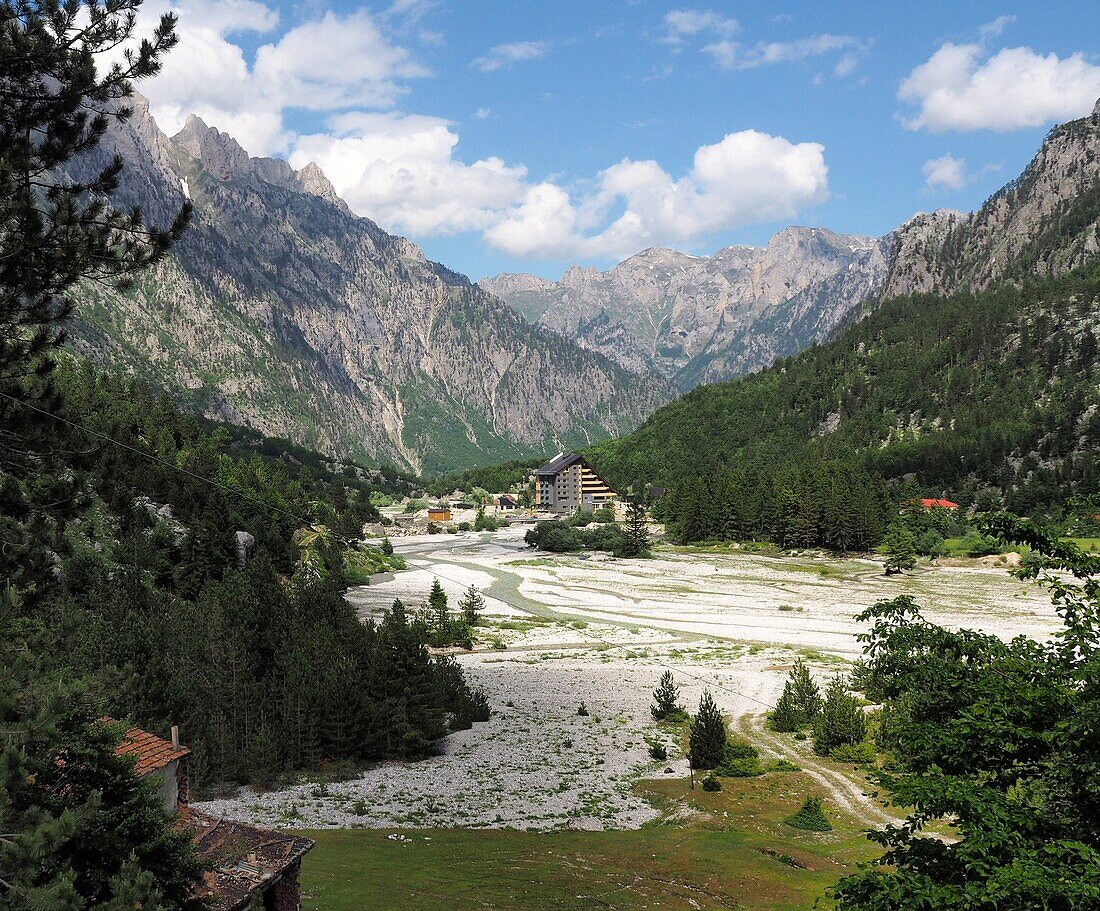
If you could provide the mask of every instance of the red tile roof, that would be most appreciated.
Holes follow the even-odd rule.
[[[135,774],[141,777],[166,766],[173,761],[188,755],[192,752],[186,747],[174,747],[170,742],[151,733],[135,727],[127,730],[120,745],[116,750],[116,755],[136,755]]]
[[[923,508],[930,508],[937,507],[947,509],[958,509],[960,505],[950,500],[939,498],[924,498],[920,501]]]

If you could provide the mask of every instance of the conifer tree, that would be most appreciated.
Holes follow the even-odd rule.
[[[882,551],[886,557],[884,571],[888,575],[893,575],[914,567],[916,563],[916,545],[912,535],[903,522],[896,520],[888,529],[882,544]]]
[[[726,722],[708,690],[703,692],[698,711],[692,720],[689,741],[689,757],[692,769],[713,769],[719,765],[725,756],[728,738]]]
[[[675,682],[671,671],[666,670],[661,676],[658,687],[653,692],[654,704],[651,708],[651,714],[656,721],[673,720],[685,717],[686,713],[679,703],[679,689]]]
[[[140,211],[121,212],[109,205],[123,166],[120,158],[80,180],[71,166],[96,147],[110,124],[128,119],[132,82],[157,73],[163,54],[176,43],[174,15],[164,15],[151,36],[114,64],[104,58],[134,37],[140,0],[81,3],[0,1],[0,537],[0,577],[15,582],[29,595],[48,584],[63,525],[82,504],[55,446],[58,425],[22,403],[27,402],[47,411],[58,411],[61,403],[48,377],[53,367],[52,353],[65,342],[64,325],[72,310],[71,288],[81,281],[126,283],[137,271],[160,258],[185,227],[191,210],[186,205],[167,231],[146,227]],[[72,171],[66,179],[58,179],[62,170]]]
[[[789,673],[781,696],[772,714],[771,722],[774,729],[783,732],[792,732],[813,723],[822,708],[822,700],[819,688],[813,680],[803,659],[798,659]]]
[[[866,717],[843,675],[836,674],[827,685],[821,712],[815,723],[813,744],[815,752],[821,755],[829,755],[836,747],[857,745],[865,740],[867,733]]]
[[[448,598],[438,579],[434,579],[428,598],[429,613],[437,631],[446,631],[449,620]]]
[[[394,551],[392,543],[389,537],[387,536],[382,539],[380,551],[387,556],[393,555]]]
[[[485,600],[478,588],[472,584],[468,589],[459,603],[460,610],[463,622],[470,628],[477,626],[480,620],[481,614],[485,607]]]
[[[621,556],[632,557],[649,555],[649,536],[647,524],[647,509],[643,498],[640,493],[635,493],[629,497],[625,527],[625,542],[620,551]]]

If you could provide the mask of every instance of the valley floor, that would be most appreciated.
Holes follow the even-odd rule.
[[[642,895],[663,907],[728,907],[715,882],[741,896],[757,865],[788,880],[836,878],[844,864],[865,858],[870,847],[853,833],[892,818],[857,772],[813,756],[807,744],[769,733],[762,723],[795,657],[805,657],[818,677],[846,667],[858,654],[856,612],[880,599],[911,593],[938,622],[1008,635],[1048,636],[1059,623],[1044,592],[996,567],[939,567],[888,579],[874,561],[804,556],[771,557],[724,551],[663,549],[652,560],[615,560],[600,555],[541,555],[523,547],[521,527],[500,532],[401,539],[395,543],[411,567],[392,581],[352,590],[348,596],[365,619],[397,599],[418,607],[438,577],[454,605],[471,583],[485,591],[489,603],[476,652],[457,656],[473,682],[487,689],[493,709],[492,720],[446,738],[438,757],[414,764],[384,763],[348,781],[323,785],[310,782],[266,794],[245,793],[200,805],[204,811],[285,828],[362,830],[316,834],[320,845],[304,871],[306,887],[317,889],[307,908],[375,907],[352,901],[336,871],[351,864],[360,887],[392,873],[424,901],[378,907],[435,907],[427,898],[446,881],[453,907],[643,907]],[[705,687],[768,761],[786,757],[802,770],[731,782],[718,795],[690,791],[679,732],[654,725],[649,714],[652,690],[665,668],[674,670],[685,706],[693,709]],[[638,891],[628,883],[673,844],[682,844],[683,857],[695,857],[692,883]],[[621,892],[587,905],[520,900],[527,882],[538,883],[553,868],[557,890],[626,880]],[[840,825],[831,836],[796,834],[780,822],[810,793],[821,794]],[[794,852],[796,848],[830,858],[799,866],[760,851]],[[463,885],[496,889],[490,903],[461,899]],[[724,872],[732,844],[747,868],[731,881]],[[655,763],[648,754],[653,740],[665,743],[671,760]],[[779,902],[761,907],[810,907],[813,897],[796,906]],[[524,830],[524,836],[474,830]]]

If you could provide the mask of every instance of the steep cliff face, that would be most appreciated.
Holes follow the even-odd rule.
[[[940,212],[915,218],[895,231],[890,272],[880,294],[884,298],[915,292],[949,292],[962,288],[982,291],[1000,280],[1029,274],[1056,275],[1079,266],[1100,250],[1100,101],[1091,116],[1060,125],[1051,131],[1027,169],[1014,181],[1002,188],[975,213]]]
[[[427,260],[417,246],[350,212],[315,164],[296,171],[279,159],[250,158],[232,138],[193,118],[170,140],[158,130],[143,99],[137,99],[134,117],[79,168],[91,169],[116,151],[128,162],[118,201],[141,204],[152,221],[163,220],[189,196],[195,207],[194,223],[171,255],[126,292],[87,288],[75,314],[74,342],[79,350],[101,360],[115,362],[182,392],[202,412],[333,452],[344,452],[426,471],[441,470],[574,445],[627,430],[673,394],[661,380],[636,374],[551,332],[527,324],[518,314],[459,275]]]

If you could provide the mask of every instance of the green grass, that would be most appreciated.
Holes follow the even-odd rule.
[[[838,878],[874,856],[874,847],[863,837],[860,824],[828,808],[836,828],[830,833],[797,832],[783,823],[816,788],[811,779],[799,772],[783,772],[756,779],[728,780],[722,792],[691,791],[684,779],[642,782],[637,789],[667,815],[678,810],[682,821],[660,823],[635,831],[538,833],[504,830],[330,830],[305,833],[319,842],[302,867],[303,908],[307,911],[426,911],[430,909],[528,909],[661,908],[667,911],[722,909],[809,911]]]

